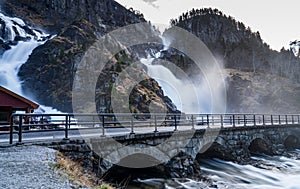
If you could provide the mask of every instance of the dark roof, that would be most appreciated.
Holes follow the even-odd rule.
[[[0,87],[0,92],[7,94],[9,96],[14,98],[15,99],[16,99],[21,102],[26,104],[32,108],[35,109],[36,109],[40,106],[38,104],[26,98],[15,93],[8,89],[1,86]],[[1,106],[1,102],[0,104]]]

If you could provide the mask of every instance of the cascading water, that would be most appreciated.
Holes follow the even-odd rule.
[[[269,156],[253,157],[251,161],[244,165],[217,159],[212,159],[200,160],[200,169],[202,169],[202,173],[198,178],[207,178],[211,182],[205,182],[188,179],[175,179],[168,180],[155,178],[146,180],[138,179],[133,185],[140,183],[153,188],[163,186],[170,189],[181,188],[191,189],[196,188],[224,188],[243,189],[249,188],[254,189],[263,188],[282,189],[280,188],[296,189],[300,189],[300,184],[299,180],[300,176],[300,150],[296,150],[284,156],[277,156],[273,157]],[[172,71],[158,61],[162,54],[162,51],[167,51],[170,43],[165,39],[163,39],[164,47],[161,51],[147,58],[141,58],[140,61],[146,66],[148,75],[156,80],[162,88],[165,95],[169,97],[180,110],[187,113],[203,113],[210,112],[209,107],[209,101],[210,95],[208,91],[209,86],[204,82],[196,86],[197,96],[191,96],[189,95],[191,87],[189,82],[177,77]],[[182,98],[186,98],[192,103],[187,106],[182,106],[183,103]],[[201,107],[194,107],[195,102],[199,102]],[[210,78],[210,73],[206,75]],[[300,52],[298,48],[296,52]]]
[[[22,81],[19,80],[18,73],[20,68],[27,60],[34,49],[40,45],[44,44],[50,37],[50,35],[44,33],[44,32],[33,29],[25,24],[22,20],[18,18],[14,18],[6,16],[0,13],[0,49],[2,50],[2,54],[0,56],[0,85],[5,87],[18,94],[25,96],[22,91],[22,86],[21,88]],[[36,111],[39,113],[61,113],[51,107],[40,105],[40,108]]]
[[[167,51],[171,43],[169,40],[162,36],[161,37],[164,46],[162,50],[154,55],[155,59],[149,55],[148,58],[141,58],[140,61],[146,66],[147,70],[147,74],[158,82],[164,92],[165,95],[169,97],[179,110],[185,113],[211,113],[211,103],[212,97],[210,91],[210,87],[205,79],[203,79],[200,75],[193,78],[188,77],[183,71],[174,64],[170,63],[171,68],[164,66],[165,61],[159,59],[163,51]],[[207,77],[213,77],[213,74],[207,73],[206,74]],[[178,72],[180,72],[183,77],[177,77]],[[224,94],[216,89],[217,93]],[[210,71],[214,71],[213,67]],[[216,84],[215,88],[219,88]]]
[[[27,26],[21,19],[8,17],[0,13],[0,39],[2,50],[4,51],[0,58],[0,85],[1,85],[13,91],[14,92],[22,95],[21,82],[18,77],[18,73],[20,68],[27,60],[34,49],[38,46],[44,43],[49,36],[41,31],[35,30]]]
[[[299,150],[295,150],[297,151],[289,152],[289,157],[279,156],[272,157],[270,156],[253,157],[251,165],[240,165],[232,162],[228,162],[216,159],[204,160],[200,162],[203,172],[208,175],[209,178],[215,181],[218,186],[225,185],[230,188],[247,188],[251,189],[258,188],[283,189],[281,188],[294,189],[300,189],[300,161]]]

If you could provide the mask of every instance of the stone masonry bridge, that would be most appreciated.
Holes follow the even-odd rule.
[[[100,126],[92,130],[86,128],[80,130],[81,139],[65,136],[69,138],[59,142],[43,142],[42,144],[47,145],[66,153],[71,153],[84,154],[88,153],[92,155],[91,162],[94,168],[99,175],[103,175],[115,165],[132,168],[142,168],[161,165],[168,168],[172,177],[182,177],[194,174],[197,170],[196,162],[198,158],[205,158],[214,157],[239,162],[243,162],[249,160],[251,154],[262,153],[272,155],[279,155],[290,149],[300,148],[300,126],[299,115],[247,115],[235,114],[213,115],[172,115],[162,121],[158,115],[151,116],[139,115],[129,116],[130,119],[116,122],[116,118],[108,118],[108,115],[101,115],[99,121]],[[66,115],[66,132],[70,127],[71,121],[70,114]],[[77,125],[83,124],[83,122],[91,122],[86,119],[82,119],[75,116],[77,121]],[[114,131],[121,129],[123,134],[114,134]],[[154,117],[152,121],[150,117]]]

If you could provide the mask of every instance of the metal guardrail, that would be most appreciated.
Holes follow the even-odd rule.
[[[18,133],[18,143],[22,143],[23,133],[27,133],[39,131],[47,132],[50,131],[64,131],[64,139],[69,139],[69,130],[88,129],[101,129],[101,136],[106,136],[106,128],[127,128],[130,130],[130,134],[135,134],[135,129],[145,127],[155,129],[150,132],[158,132],[158,128],[163,127],[170,127],[175,129],[172,131],[178,131],[178,128],[185,126],[188,129],[196,129],[197,126],[202,128],[201,126],[226,128],[224,127],[238,127],[280,125],[292,125],[296,124],[300,125],[300,115],[282,115],[260,114],[12,114],[10,123],[9,142],[11,145],[13,142],[13,135]]]

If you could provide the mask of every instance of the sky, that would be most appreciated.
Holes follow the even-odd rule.
[[[207,0],[115,0],[128,8],[132,7],[133,9],[138,10],[144,14],[146,20],[148,20],[155,24],[169,24],[170,19],[178,18],[180,14],[194,8],[205,8],[210,7],[219,9],[225,14],[233,17],[238,21],[242,21],[245,25],[250,27],[254,32],[259,31],[263,40],[274,50],[280,50],[282,47],[289,48],[289,41],[300,40],[300,1],[292,0],[279,1],[263,0]]]

